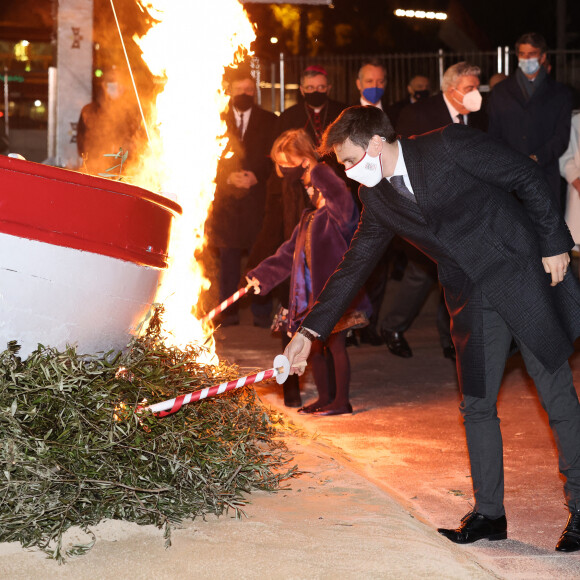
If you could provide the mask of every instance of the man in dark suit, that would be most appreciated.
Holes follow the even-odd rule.
[[[547,44],[543,37],[536,33],[528,33],[519,38],[516,45],[519,66],[516,72],[495,87],[490,96],[488,109],[489,115],[489,134],[536,161],[550,184],[553,200],[560,204],[560,189],[559,158],[567,149],[571,130],[572,98],[571,91],[565,86],[553,80],[545,68]]]
[[[480,83],[480,68],[465,62],[460,62],[449,67],[443,75],[441,92],[426,99],[420,99],[417,103],[407,106],[402,110],[397,123],[391,122],[399,134],[405,137],[422,134],[447,125],[451,123],[461,123],[483,130],[487,130],[487,121],[485,112],[481,110],[481,96],[478,90]]]
[[[567,272],[573,239],[550,195],[547,180],[534,162],[480,132],[455,124],[412,140],[398,141],[387,117],[373,107],[348,108],[325,133],[321,150],[334,150],[349,176],[362,183],[359,193],[364,208],[350,248],[286,350],[293,372],[302,373],[313,340],[326,338],[395,233],[408,240],[439,264],[439,276],[453,323],[452,332],[458,358],[457,368],[462,394],[461,411],[465,425],[475,500],[474,510],[464,518],[458,528],[438,530],[455,543],[468,543],[481,539],[497,540],[507,538],[507,524],[503,502],[503,451],[496,402],[512,338],[516,341],[535,384],[555,435],[570,516],[556,549],[563,552],[580,550],[580,406],[567,360],[574,350],[573,342],[580,333],[580,288],[573,274]]]
[[[393,126],[396,128],[399,116],[403,109],[410,105],[415,103],[422,99],[427,99],[430,95],[430,81],[428,77],[421,75],[414,75],[410,80],[407,89],[408,95],[403,99],[394,103],[388,107],[387,106],[386,112]]]
[[[273,166],[269,157],[273,127],[276,120],[276,115],[257,106],[254,102],[256,86],[249,70],[241,68],[230,72],[229,83],[230,104],[225,116],[229,142],[219,162],[216,178],[216,192],[207,225],[209,243],[218,249],[220,257],[220,301],[224,300],[237,290],[241,274],[241,261],[243,253],[251,249],[262,223],[266,196],[266,182]],[[270,326],[271,301],[254,295],[252,305],[255,325]],[[237,304],[233,304],[220,318],[221,325],[239,324]]]
[[[480,110],[481,96],[478,90],[480,83],[480,68],[465,62],[460,62],[449,67],[443,75],[442,92],[417,102],[403,109],[397,124],[393,123],[398,134],[404,137],[426,133],[453,123],[465,124],[484,130],[486,123],[485,114]],[[437,269],[435,264],[415,249],[407,245],[408,263],[398,291],[386,307],[386,313],[381,323],[380,334],[392,353],[405,358],[412,357],[412,351],[404,335],[415,319],[437,280]],[[456,355],[450,333],[450,324],[449,315],[442,300],[438,309],[437,326],[444,357],[455,361]]]
[[[300,92],[298,102],[283,112],[278,119],[275,128],[274,139],[287,130],[302,128],[308,133],[317,147],[320,143],[321,137],[326,127],[337,118],[340,113],[346,106],[329,98],[329,94],[332,87],[325,69],[317,65],[311,65],[305,69],[301,75],[299,88]]]

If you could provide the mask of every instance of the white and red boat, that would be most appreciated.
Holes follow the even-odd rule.
[[[21,353],[25,357],[40,344],[64,349],[67,345],[75,345],[79,353],[94,353],[124,348],[151,306],[163,271],[167,266],[167,256],[172,218],[182,210],[175,202],[143,189],[128,184],[26,161],[0,156],[0,350],[4,349],[8,341],[15,340],[22,346]]]

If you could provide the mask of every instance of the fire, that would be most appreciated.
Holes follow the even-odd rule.
[[[157,301],[165,305],[164,326],[168,342],[181,347],[191,342],[204,343],[211,331],[192,315],[202,290],[210,286],[193,254],[204,246],[204,224],[215,190],[214,181],[218,160],[225,146],[225,125],[219,116],[228,102],[222,88],[223,68],[237,62],[256,37],[242,5],[236,0],[213,0],[201,3],[188,0],[136,0],[158,21],[143,38],[136,39],[143,52],[143,58],[153,74],[164,80],[164,87],[155,104],[152,137],[150,152],[142,161],[143,169],[136,179],[138,184],[173,198],[183,207],[183,216],[174,219],[169,250],[170,266],[157,293]],[[210,351],[203,363],[217,364],[213,341],[210,337]]]

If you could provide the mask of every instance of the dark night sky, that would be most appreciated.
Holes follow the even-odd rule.
[[[535,31],[543,34],[552,48],[556,47],[556,0],[334,0],[334,8],[324,7],[304,7],[311,17],[321,18],[324,24],[321,34],[321,45],[324,52],[360,53],[383,52],[414,52],[445,48],[438,36],[438,24],[423,22],[405,22],[393,15],[394,8],[432,9],[467,14],[475,25],[470,31],[472,37],[482,49],[492,49],[500,44],[512,46],[515,40],[522,32]],[[16,26],[30,29],[49,26],[52,19],[52,6],[56,6],[56,0],[0,0],[0,37],[5,36]],[[260,29],[268,39],[273,34],[283,36],[267,4],[249,4],[245,5],[253,20],[260,24]],[[567,0],[567,48],[580,48],[580,37],[577,24],[580,20],[580,0]],[[337,46],[335,31],[338,24],[352,25],[352,43],[341,46]],[[115,0],[117,11],[137,17],[139,13],[134,0]],[[109,0],[94,0],[97,16],[108,8],[110,12]],[[258,53],[269,50],[265,40],[257,48]],[[136,21],[132,27],[140,28]],[[274,52],[280,52],[280,44]],[[9,26],[2,27],[8,20]]]

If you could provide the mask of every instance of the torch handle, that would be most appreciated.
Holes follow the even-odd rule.
[[[248,292],[253,285],[249,284],[245,287],[237,291],[231,296],[225,300],[218,306],[206,314],[201,320],[201,321],[205,323],[212,319],[230,306]]]
[[[215,396],[231,390],[237,389],[243,386],[255,383],[275,377],[281,370],[272,368],[267,370],[231,381],[209,387],[193,392],[181,395],[175,398],[151,405],[147,409],[161,417],[177,412],[184,405],[206,398]]]

